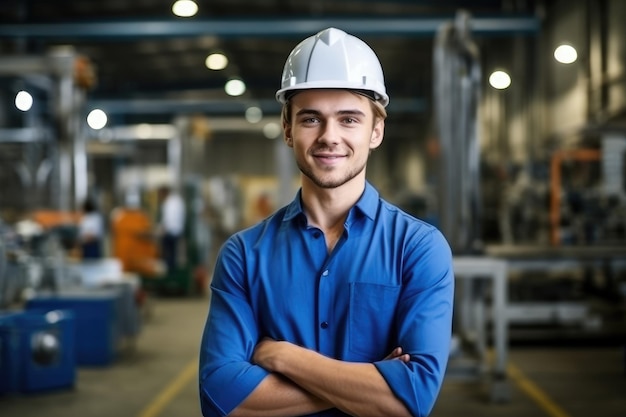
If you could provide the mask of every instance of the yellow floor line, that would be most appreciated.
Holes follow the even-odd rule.
[[[197,359],[194,359],[179,373],[175,379],[158,394],[155,398],[139,415],[139,417],[157,417],[164,409],[189,382],[197,375],[198,365]]]
[[[543,391],[522,373],[521,370],[514,365],[510,364],[507,366],[508,375],[523,392],[527,395],[543,410],[551,417],[569,417],[571,416],[559,406]]]

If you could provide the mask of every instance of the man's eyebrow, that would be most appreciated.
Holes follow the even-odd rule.
[[[351,109],[349,110],[342,110],[337,112],[336,114],[341,115],[348,115],[365,116],[365,113],[357,109]]]
[[[365,116],[365,113],[357,109],[349,109],[345,110],[341,110],[334,113],[337,115],[352,115]],[[318,111],[319,110],[303,108],[296,112],[296,116],[303,115],[322,115],[322,112]]]
[[[321,112],[317,110],[304,108],[296,112],[296,116],[303,115],[321,115]]]

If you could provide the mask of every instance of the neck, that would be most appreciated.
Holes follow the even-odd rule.
[[[325,233],[335,230],[343,229],[343,224],[349,211],[356,203],[363,193],[365,186],[365,180],[356,181],[347,183],[339,187],[331,189],[321,188],[317,186],[305,177],[302,178],[302,197],[304,209],[310,225],[318,226]]]

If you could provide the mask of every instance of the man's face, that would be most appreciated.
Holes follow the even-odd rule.
[[[366,165],[370,151],[379,146],[383,139],[384,119],[375,120],[372,105],[368,98],[345,90],[305,90],[295,95],[291,100],[292,120],[290,125],[284,126],[286,142],[294,151],[296,162],[305,179],[322,188],[336,188],[356,179],[364,180]]]

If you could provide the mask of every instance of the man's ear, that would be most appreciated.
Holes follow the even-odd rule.
[[[384,138],[384,134],[385,120],[381,118],[376,121],[371,135],[370,144],[370,149],[374,149],[380,146]]]
[[[293,147],[292,130],[290,126],[286,124],[283,124],[284,138],[285,143],[290,147]]]

